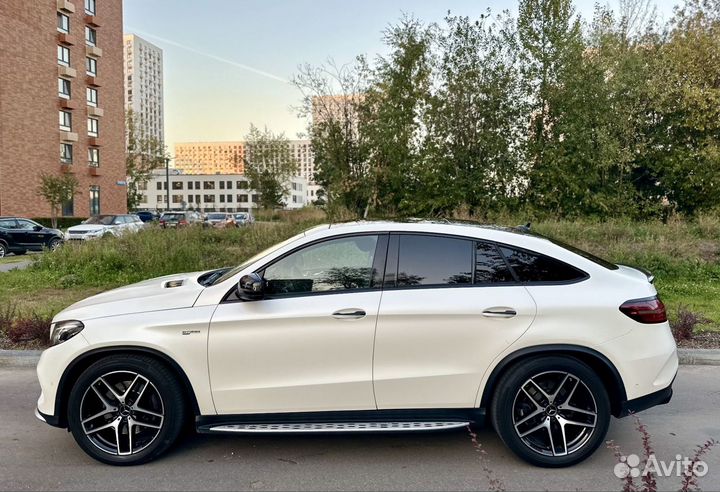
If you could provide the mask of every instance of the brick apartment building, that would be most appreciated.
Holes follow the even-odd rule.
[[[3,66],[0,75],[0,215],[17,215],[29,217],[49,217],[50,205],[36,193],[42,173],[52,174],[73,173],[79,181],[79,187],[73,201],[64,205],[63,215],[83,217],[99,213],[121,213],[126,211],[125,164],[122,0],[3,0],[0,15],[0,60]]]

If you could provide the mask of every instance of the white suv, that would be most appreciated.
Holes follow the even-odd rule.
[[[567,466],[585,459],[603,442],[611,417],[669,402],[678,365],[675,343],[649,273],[611,263],[522,230],[427,222],[369,222],[316,227],[263,252],[236,268],[167,276],[103,293],[72,305],[54,318],[51,330],[52,347],[44,352],[37,369],[42,389],[36,416],[52,425],[69,428],[80,446],[92,457],[109,464],[137,464],[156,458],[174,442],[186,420],[192,418],[199,433],[424,431],[457,428],[489,420],[505,443],[521,458],[540,466]]]

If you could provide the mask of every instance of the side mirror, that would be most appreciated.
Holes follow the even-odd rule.
[[[249,301],[254,300],[259,300],[264,297],[265,283],[263,279],[256,273],[250,273],[252,274],[245,275],[239,280],[238,287],[238,297],[243,300]]]
[[[33,228],[34,231],[40,231],[44,228],[43,227],[39,225],[35,225]]]

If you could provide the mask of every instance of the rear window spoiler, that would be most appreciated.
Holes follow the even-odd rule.
[[[627,267],[632,268],[641,272],[646,276],[649,283],[653,284],[655,280],[655,276],[648,270],[642,267],[630,265],[622,265]]]

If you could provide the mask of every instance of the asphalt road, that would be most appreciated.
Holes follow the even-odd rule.
[[[33,414],[38,388],[33,368],[0,368],[0,490],[376,490],[482,490],[489,486],[479,462],[479,456],[465,432],[403,435],[272,436],[254,437],[230,436],[190,436],[157,461],[139,467],[119,468],[99,464],[85,455],[66,431],[52,428],[36,420]],[[700,366],[682,366],[675,387],[675,397],[670,404],[643,412],[641,416],[652,434],[659,460],[672,460],[676,454],[690,455],[695,445],[709,438],[720,439],[720,367]],[[487,455],[487,463],[508,490],[621,490],[622,485],[612,472],[615,462],[611,452],[603,447],[582,464],[569,469],[547,470],[532,467],[514,457],[489,429],[479,432],[479,439]],[[613,420],[608,437],[621,445],[626,453],[641,452],[640,438],[631,419]],[[705,458],[710,472],[699,482],[703,490],[720,490],[720,445]],[[678,490],[680,478],[659,479],[660,490]]]
[[[31,260],[23,260],[19,261],[6,262],[0,263],[0,272],[6,272],[17,269],[23,269],[31,264]]]

